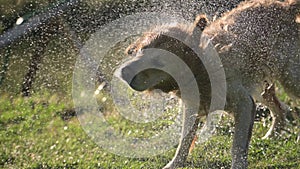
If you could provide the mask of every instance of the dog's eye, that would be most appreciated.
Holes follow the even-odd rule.
[[[128,55],[132,55],[134,53],[135,49],[134,48],[129,48],[126,52]]]
[[[131,55],[137,52],[136,51],[137,46],[135,45],[130,45],[126,50],[125,52],[127,55]]]

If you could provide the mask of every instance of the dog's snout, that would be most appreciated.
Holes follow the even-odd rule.
[[[128,84],[130,84],[130,82],[132,78],[133,70],[131,70],[131,68],[125,65],[122,66],[115,71],[114,75],[120,79],[124,81]]]
[[[127,84],[133,89],[137,91],[143,91],[147,89],[147,88],[144,87],[144,85],[139,84],[140,80],[139,76],[137,76],[135,71],[129,66],[123,66],[125,67],[120,67],[120,68],[116,70],[115,75],[117,77]]]

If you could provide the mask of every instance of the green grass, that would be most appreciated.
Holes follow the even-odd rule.
[[[163,167],[173,156],[175,149],[155,157],[138,159],[122,157],[112,154],[106,151],[94,143],[90,137],[84,132],[77,119],[72,113],[72,105],[69,101],[60,99],[57,95],[45,95],[42,97],[37,97],[26,98],[16,97],[12,98],[7,95],[3,95],[0,100],[0,140],[1,144],[0,153],[0,168],[106,168],[152,168],[154,169]],[[296,168],[300,168],[299,160],[300,154],[300,147],[296,140],[296,134],[293,132],[287,136],[278,139],[262,140],[260,138],[267,129],[260,123],[256,123],[250,148],[249,157],[250,168]],[[196,146],[189,158],[186,165],[187,168],[229,168],[231,163],[230,150],[232,135],[228,131],[232,130],[231,119],[224,119],[216,135],[206,142]],[[128,130],[134,128],[127,123],[120,121],[119,126],[120,129]],[[292,131],[297,131],[296,126],[290,125]]]

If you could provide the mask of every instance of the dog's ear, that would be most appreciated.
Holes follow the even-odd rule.
[[[201,14],[197,16],[194,22],[194,27],[196,27],[200,28],[200,29],[202,32],[209,23],[209,20],[207,18],[205,14]]]

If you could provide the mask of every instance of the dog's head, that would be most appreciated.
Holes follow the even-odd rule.
[[[168,92],[178,90],[178,86],[174,78],[168,73],[164,69],[172,64],[176,64],[161,58],[160,53],[153,52],[147,49],[158,49],[168,51],[172,53],[176,52],[177,54],[181,53],[182,56],[184,51],[181,42],[177,39],[173,38],[169,33],[174,34],[186,37],[188,36],[188,32],[178,27],[173,27],[163,26],[146,33],[135,42],[129,46],[126,50],[126,54],[130,55],[132,59],[123,64],[118,70],[117,76],[118,76],[128,84],[135,90],[140,91],[159,89],[164,92]]]
[[[132,59],[121,65],[116,74],[120,78],[128,84],[133,89],[137,91],[144,91],[148,90],[159,89],[165,92],[175,91],[179,93],[179,87],[176,81],[168,72],[164,71],[166,67],[174,69],[182,76],[185,76],[186,71],[179,69],[175,60],[169,59],[162,59],[161,52],[159,51],[166,51],[171,53],[178,57],[182,62],[186,64],[190,71],[194,74],[193,78],[196,78],[198,85],[209,84],[208,75],[200,59],[197,55],[186,42],[189,41],[195,47],[199,46],[201,31],[207,22],[203,19],[199,18],[197,20],[199,23],[194,23],[194,26],[176,25],[166,26],[162,26],[152,30],[152,31],[146,33],[127,48],[126,53],[132,57]],[[195,36],[195,26],[199,27],[200,33]]]

